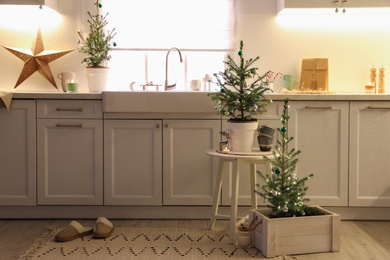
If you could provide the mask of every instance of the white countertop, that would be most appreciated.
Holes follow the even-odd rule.
[[[275,101],[280,101],[287,98],[291,100],[324,101],[390,101],[390,94],[376,94],[354,93],[347,93],[325,94],[285,94],[273,93],[267,95]],[[100,93],[75,93],[53,92],[19,92],[15,91],[13,95],[14,99],[78,99],[92,99],[101,100],[103,95]],[[134,95],[144,95],[149,92],[124,92],[126,96],[127,95],[134,93]],[[199,95],[199,93],[204,93],[205,96],[209,92],[188,92],[188,95]],[[178,93],[176,92],[160,92],[162,97],[171,93]],[[157,93],[155,92],[150,92],[151,93]]]
[[[13,99],[70,99],[68,100],[77,99],[82,99],[101,100],[102,98],[102,94],[100,93],[77,93],[55,92],[16,92],[16,90],[13,94]]]
[[[354,93],[347,93],[325,94],[282,94],[275,93],[267,95],[276,101],[279,100],[283,100],[287,98],[291,100],[297,100],[318,101],[390,101],[390,94],[376,94]]]

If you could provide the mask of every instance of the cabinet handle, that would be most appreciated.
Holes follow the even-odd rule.
[[[332,106],[305,106],[305,109],[310,109],[315,110],[313,109],[327,110],[332,109]]]
[[[81,124],[56,124],[56,127],[67,127],[80,128],[84,126]]]
[[[155,127],[157,128],[160,128],[160,125],[158,124],[157,123]]]
[[[164,126],[164,127],[169,128],[167,127],[169,126],[167,122]]]
[[[367,109],[378,110],[380,109],[385,110],[389,110],[390,108],[390,107],[382,107],[378,106],[380,107],[368,106]]]
[[[267,109],[263,108],[258,110],[260,111],[259,112],[263,113],[267,112]]]
[[[63,111],[72,112],[82,112],[83,110],[83,108],[56,108],[56,111],[63,112]]]
[[[334,3],[339,3],[339,0],[334,0]]]

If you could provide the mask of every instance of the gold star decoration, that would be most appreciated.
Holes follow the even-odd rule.
[[[62,51],[52,51],[44,50],[44,47],[41,30],[39,27],[35,41],[33,42],[31,50],[21,49],[3,46],[6,49],[23,61],[24,61],[24,66],[22,70],[14,88],[16,88],[34,73],[37,71],[45,78],[56,88],[58,89],[54,78],[50,68],[49,63],[73,51],[74,50]]]

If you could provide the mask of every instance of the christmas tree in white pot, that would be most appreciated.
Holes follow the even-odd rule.
[[[105,27],[108,25],[107,18],[108,13],[103,16],[100,13],[100,9],[102,8],[102,4],[98,0],[95,2],[96,10],[96,14],[87,13],[89,17],[87,21],[89,25],[89,33],[85,38],[79,30],[78,33],[80,40],[79,52],[86,54],[86,56],[82,61],[82,63],[87,64],[86,73],[90,92],[101,92],[106,88],[107,80],[109,70],[105,63],[111,59],[111,55],[109,54],[111,43],[115,35],[116,35],[115,28],[107,31]],[[113,46],[115,47],[117,43],[113,42]]]
[[[258,125],[257,119],[252,116],[262,112],[260,111],[273,101],[269,98],[265,97],[265,93],[271,90],[266,87],[268,83],[266,79],[269,74],[274,72],[270,71],[261,76],[257,74],[258,68],[253,66],[255,62],[259,60],[259,56],[253,59],[245,60],[243,52],[243,41],[240,41],[240,48],[238,52],[239,60],[237,64],[230,55],[225,63],[227,68],[224,71],[214,74],[220,90],[209,94],[212,100],[217,102],[216,109],[218,114],[229,117],[227,122],[227,126],[230,138],[230,150],[237,152],[246,152],[251,151],[255,135]]]

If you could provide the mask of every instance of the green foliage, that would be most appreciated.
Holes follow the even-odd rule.
[[[240,49],[238,53],[240,60],[238,65],[229,54],[227,61],[223,62],[228,66],[223,72],[215,73],[216,83],[220,87],[220,91],[211,93],[209,95],[213,101],[217,101],[216,109],[218,114],[229,117],[236,120],[251,120],[253,115],[261,113],[261,109],[267,106],[267,104],[272,102],[272,100],[265,97],[265,92],[270,89],[266,88],[267,83],[263,80],[270,71],[260,77],[257,73],[258,68],[252,67],[255,62],[259,60],[259,56],[254,59],[245,60],[243,54],[243,41],[240,41]],[[250,83],[246,82],[249,78],[253,81]]]
[[[89,17],[87,21],[89,24],[89,28],[90,32],[85,39],[79,30],[78,34],[82,43],[79,48],[79,51],[87,55],[82,61],[82,63],[86,63],[88,67],[94,67],[101,66],[102,61],[107,61],[111,59],[109,52],[111,42],[116,34],[115,28],[109,31],[105,31],[104,28],[108,23],[106,19],[108,13],[104,16],[100,14],[99,10],[102,6],[98,0],[95,2],[96,8],[96,14],[87,13]],[[116,42],[112,44],[116,47]]]
[[[288,149],[288,145],[294,138],[288,136],[288,122],[289,118],[288,111],[288,99],[285,100],[284,109],[282,117],[282,127],[277,129],[280,135],[280,140],[278,140],[272,159],[266,156],[263,157],[271,164],[271,174],[264,174],[259,171],[257,172],[261,177],[265,184],[264,185],[258,184],[256,186],[256,193],[264,199],[264,200],[272,210],[270,217],[287,217],[309,215],[319,215],[315,212],[311,208],[304,205],[309,199],[304,197],[308,188],[306,185],[306,181],[315,175],[311,174],[303,178],[298,178],[295,173],[295,169],[298,162],[298,155],[302,152],[294,149]]]

